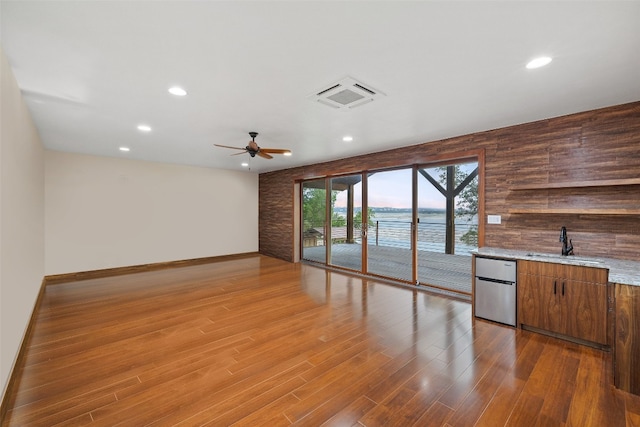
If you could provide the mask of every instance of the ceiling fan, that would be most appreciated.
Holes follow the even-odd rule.
[[[242,148],[223,145],[213,144],[218,147],[227,148],[238,150],[249,153],[250,157],[255,157],[257,153],[257,155],[264,158],[269,159],[274,158],[269,154],[278,154],[291,155],[291,151],[287,149],[283,149],[263,148],[259,147],[255,141],[255,137],[259,134],[256,132],[248,132],[252,139],[246,147]],[[231,155],[239,155],[245,153],[237,153]]]

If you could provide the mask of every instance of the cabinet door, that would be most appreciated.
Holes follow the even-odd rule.
[[[519,276],[518,293],[519,323],[537,328],[555,332],[561,332],[562,323],[562,308],[557,286],[557,282],[551,277],[524,274]]]
[[[616,387],[634,394],[640,395],[640,287],[628,285],[615,284],[615,309],[616,313],[615,350],[614,378]]]
[[[566,330],[564,333],[569,336],[605,345],[607,344],[607,285],[604,283],[596,283],[568,280],[563,283],[565,287],[563,301],[566,310],[565,323]]]

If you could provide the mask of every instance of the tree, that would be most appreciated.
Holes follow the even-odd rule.
[[[308,230],[314,228],[320,228],[324,227],[326,214],[326,190],[319,188],[303,188],[303,222],[304,230]],[[346,219],[342,216],[333,211],[331,225],[335,227],[344,226],[346,225]],[[335,204],[337,192],[333,191],[331,195],[331,203],[332,209]]]
[[[457,196],[455,213],[455,217],[470,223],[478,213],[478,177],[476,176]],[[477,224],[469,224],[469,230],[460,237],[460,241],[472,246],[477,246],[478,242],[478,228]],[[461,165],[454,165],[454,184],[456,188],[467,178],[468,174],[466,171],[462,170]],[[441,185],[446,185],[447,175],[447,167],[437,167],[438,174],[438,179]]]
[[[332,219],[331,223],[333,227],[341,227],[346,226],[346,219],[345,217],[340,215],[332,210],[333,214],[332,215]]]
[[[359,230],[362,226],[362,210],[360,210],[354,214],[354,228]],[[370,227],[371,225],[373,220],[375,216],[375,212],[372,208],[368,208],[367,221]]]
[[[321,227],[324,225],[326,206],[325,189],[309,188],[303,188],[303,225],[305,230]]]

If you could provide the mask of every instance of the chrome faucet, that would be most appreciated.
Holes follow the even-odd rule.
[[[560,237],[559,241],[563,243],[562,250],[562,255],[565,256],[569,255],[573,255],[573,249],[572,240],[567,238],[567,231],[565,226],[562,226],[561,231]]]

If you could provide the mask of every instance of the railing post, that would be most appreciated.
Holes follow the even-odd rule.
[[[376,221],[376,246],[378,246],[379,232],[379,221]]]

